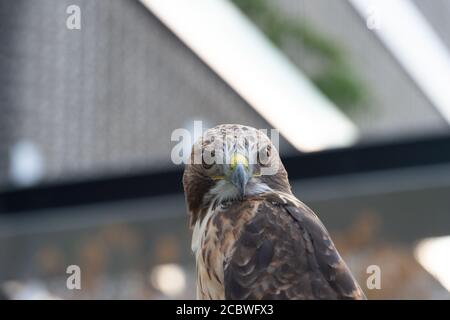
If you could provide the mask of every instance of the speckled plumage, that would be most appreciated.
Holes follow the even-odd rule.
[[[270,161],[277,161],[278,171],[273,175],[252,178],[253,190],[265,190],[260,192],[249,191],[242,199],[228,198],[221,197],[216,186],[218,182],[209,178],[211,174],[202,169],[202,165],[187,164],[183,180],[191,225],[194,229],[192,247],[196,258],[197,268],[197,298],[203,299],[365,299],[364,294],[337,251],[327,231],[315,214],[304,204],[292,195],[286,173],[275,150],[271,155]],[[204,137],[216,136],[213,140],[221,139],[221,134],[243,127],[238,125],[221,125],[210,130]],[[204,140],[199,142],[201,149],[208,147]],[[266,136],[264,142],[270,143]],[[257,188],[262,184],[265,188]]]

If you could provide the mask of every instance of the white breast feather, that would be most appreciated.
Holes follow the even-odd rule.
[[[238,193],[237,189],[231,184],[222,180],[217,183],[215,187],[210,190],[208,194],[209,198],[213,200],[205,216],[201,221],[197,221],[194,227],[192,237],[191,248],[196,258],[197,270],[197,277],[202,277],[202,281],[197,283],[197,298],[199,299],[204,298],[205,294],[216,299],[223,299],[224,297],[223,286],[215,281],[205,276],[207,273],[207,268],[210,268],[214,266],[207,266],[201,257],[202,247],[205,243],[204,240],[208,232],[207,227],[209,222],[218,211],[212,208],[213,203],[221,202],[227,200],[234,199],[237,197]],[[248,196],[271,191],[273,190],[265,184],[258,181],[255,183],[250,183],[246,191],[246,195]],[[219,261],[216,261],[215,269],[223,264]],[[214,270],[218,274],[223,273],[223,270]],[[203,288],[200,288],[200,283],[202,284]]]

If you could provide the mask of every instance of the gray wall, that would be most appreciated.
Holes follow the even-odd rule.
[[[187,126],[195,119],[202,119],[210,126],[220,123],[238,122],[261,128],[270,127],[265,121],[136,0],[104,0],[100,1],[78,0],[0,1],[0,188],[7,183],[10,147],[19,141],[26,140],[35,144],[44,157],[44,179],[50,181],[161,168],[170,165],[169,156],[172,145],[170,135],[173,129]],[[346,1],[310,0],[279,0],[278,8],[294,19],[302,19],[343,48],[357,73],[368,86],[371,103],[351,116],[359,128],[365,141],[441,133],[448,133],[450,127],[424,96]],[[416,1],[448,45],[450,37],[445,31],[450,13],[446,1]],[[69,4],[78,4],[82,11],[82,30],[68,30],[65,25],[67,16],[66,9]],[[282,153],[292,152],[292,148],[283,140]]]
[[[169,164],[170,151],[173,145],[169,138],[173,129],[186,126],[193,119],[203,119],[209,125],[238,122],[261,128],[269,127],[251,108],[137,1],[121,0],[84,1],[38,0],[0,1],[0,28],[1,32],[0,63],[0,142],[0,186],[6,182],[9,147],[16,142],[24,139],[33,142],[43,154],[46,180],[64,179],[165,167]],[[82,15],[82,30],[68,30],[66,26],[66,7],[71,4],[80,5]]]

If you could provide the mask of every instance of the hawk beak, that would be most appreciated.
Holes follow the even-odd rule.
[[[249,175],[244,165],[242,164],[237,164],[232,172],[230,176],[230,181],[237,189],[241,198],[243,198],[245,194],[245,188],[249,179]]]
[[[245,194],[245,190],[247,183],[249,179],[249,175],[246,164],[244,163],[238,163],[233,166],[231,174],[230,173],[229,181],[235,186],[239,193],[239,195],[241,199],[243,198]]]

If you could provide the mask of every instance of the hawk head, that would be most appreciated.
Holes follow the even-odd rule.
[[[189,213],[191,217],[191,227],[198,219],[202,219],[211,204],[226,201],[239,201],[251,196],[266,192],[277,191],[291,193],[286,171],[275,147],[266,134],[252,127],[234,124],[223,124],[207,130],[199,140],[193,145],[190,160],[186,166],[183,178],[184,189]]]

